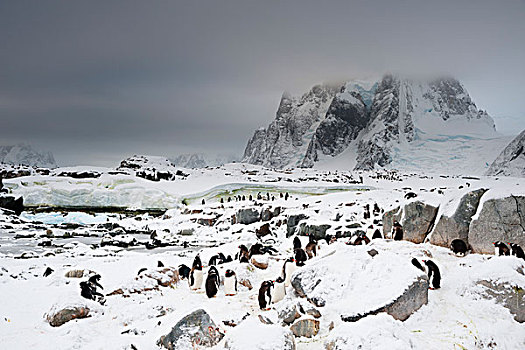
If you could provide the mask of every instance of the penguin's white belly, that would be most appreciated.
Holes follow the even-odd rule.
[[[285,287],[287,287],[290,285],[291,281],[291,277],[293,273],[297,268],[295,264],[293,263],[287,263],[285,269],[286,277],[285,275],[285,280],[284,285],[285,283]]]
[[[235,295],[237,292],[235,286],[236,279],[235,276],[231,276],[233,277],[226,277],[224,281],[224,291],[226,295]]]
[[[202,270],[194,270],[193,274],[194,280],[194,282],[192,286],[191,285],[191,289],[196,290],[200,289],[202,288],[203,278],[203,274]]]
[[[283,300],[286,294],[285,287],[284,283],[276,283],[274,288],[273,291],[272,302],[275,303],[279,302],[279,301]]]
[[[495,247],[495,255],[498,256],[499,256],[499,247]]]

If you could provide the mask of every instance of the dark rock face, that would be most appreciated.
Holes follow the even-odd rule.
[[[20,215],[21,213],[24,209],[23,203],[23,199],[22,197],[16,198],[12,196],[0,196],[0,208],[8,209],[9,210],[14,211],[16,215]]]
[[[493,281],[482,280],[477,283],[484,287],[484,296],[494,300],[508,309],[513,314],[516,321],[521,323],[525,322],[525,291],[517,286],[512,287],[504,284],[499,284]]]
[[[297,215],[289,215],[287,219],[287,237],[288,237],[292,236],[295,232],[296,228],[301,220],[307,219],[309,217],[303,214],[299,214]]]
[[[523,247],[525,244],[525,196],[511,196],[503,198],[493,199],[485,201],[477,219],[471,222],[469,228],[468,242],[475,253],[494,254],[494,249],[492,242],[499,240],[499,241],[516,243]]]
[[[256,236],[259,238],[269,235],[271,235],[270,225],[271,224],[267,223],[263,225],[258,229],[256,231]]]
[[[95,178],[99,178],[102,174],[100,172],[92,171],[65,171],[57,174],[57,176],[65,177],[69,177],[77,179]]]
[[[79,319],[89,317],[90,309],[86,307],[82,306],[73,307],[65,308],[55,313],[49,314],[45,316],[47,320],[52,327],[58,327],[74,319]]]
[[[354,322],[369,315],[374,315],[384,311],[396,319],[403,321],[407,319],[422,306],[428,303],[428,291],[429,283],[425,275],[419,278],[407,288],[401,296],[391,303],[380,308],[363,314],[349,315],[342,315],[341,319],[346,322]]]
[[[525,129],[513,140],[509,144],[494,161],[489,168],[486,174],[496,176],[504,176],[525,177]]]
[[[224,335],[218,331],[218,329],[216,325],[207,313],[202,308],[182,318],[172,329],[167,335],[163,336],[158,340],[157,345],[162,346],[168,349],[188,348],[192,348],[193,345],[199,345],[199,347],[211,347],[216,345],[222,339]]]
[[[251,224],[260,221],[260,213],[258,210],[251,208],[245,208],[247,209],[242,209],[238,210],[235,216],[235,223],[244,224]]]
[[[458,206],[453,215],[449,217],[442,215],[437,222],[430,238],[430,243],[445,247],[449,247],[453,239],[460,239],[468,244],[469,227],[472,217],[477,211],[482,195],[488,190],[484,189],[479,189],[474,191],[469,192],[462,197]]]

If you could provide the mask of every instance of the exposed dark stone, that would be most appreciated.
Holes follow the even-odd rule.
[[[305,220],[309,217],[303,214],[298,214],[296,215],[289,215],[287,219],[287,237],[288,237],[292,236],[295,232],[296,228],[301,220]]]
[[[251,224],[260,221],[260,215],[259,211],[253,208],[248,208],[244,209],[239,209],[235,215],[235,223],[242,224]]]
[[[499,304],[500,304],[507,308],[513,314],[516,321],[521,323],[525,322],[525,290],[517,286],[511,286],[494,282],[492,281],[482,280],[477,283],[484,287],[484,294],[488,297],[495,300]]]
[[[49,314],[45,316],[47,320],[52,327],[58,327],[74,319],[79,319],[89,317],[90,309],[84,306],[78,306],[72,307],[65,308],[55,313]]]
[[[0,208],[8,209],[9,210],[14,211],[16,215],[20,215],[21,213],[24,209],[23,203],[23,199],[22,197],[16,198],[12,196],[0,196]]]
[[[324,224],[319,225],[302,223],[300,225],[299,234],[302,235],[306,235],[315,238],[316,240],[320,240],[325,238],[326,236],[326,232],[331,226],[332,225]]]

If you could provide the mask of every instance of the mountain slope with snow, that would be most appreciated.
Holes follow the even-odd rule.
[[[58,167],[51,152],[42,152],[35,149],[30,145],[21,143],[21,144],[5,146],[0,146],[0,163],[3,163],[15,165],[23,165],[36,167],[53,168]]]
[[[443,78],[432,80],[413,80],[386,74],[380,81],[349,81],[324,93],[321,104],[314,89],[298,99],[284,94],[275,120],[265,129],[258,129],[248,144],[242,161],[272,167],[327,167],[329,163],[336,168],[350,166],[356,170],[371,170],[377,167],[392,168],[408,171],[424,169],[429,165],[437,171],[441,169],[458,170],[479,174],[484,172],[509,140],[496,132],[493,119],[483,110],[478,109],[460,82],[452,78]]]
[[[499,175],[519,177],[525,177],[525,129],[513,140],[510,143],[495,160],[491,165],[487,172],[487,175]]]

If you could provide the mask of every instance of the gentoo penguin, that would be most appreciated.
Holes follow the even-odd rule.
[[[327,234],[325,237],[325,239],[327,243],[327,244],[331,244],[335,242],[337,239],[337,237],[333,235]]]
[[[451,243],[450,248],[453,252],[455,254],[458,256],[465,256],[468,250],[468,247],[466,243],[461,239],[454,239]]]
[[[430,289],[439,289],[440,287],[440,283],[441,277],[440,272],[438,267],[433,261],[429,260],[422,260],[426,265],[428,270],[428,274]]]
[[[282,277],[278,277],[274,282],[274,286],[273,290],[272,301],[274,303],[276,303],[280,301],[285,298],[286,292],[285,281]]]
[[[251,257],[254,255],[261,255],[263,254],[261,250],[263,248],[262,244],[258,243],[256,243],[252,245],[249,250],[249,257]]]
[[[181,264],[180,266],[179,264],[178,271],[179,275],[182,279],[187,278],[189,278],[190,273],[191,269],[186,265],[185,264]]]
[[[508,246],[504,243],[500,241],[494,241],[493,244],[495,248],[495,255],[498,256],[506,256],[510,255],[510,250]]]
[[[198,290],[202,287],[203,279],[203,274],[201,261],[199,255],[197,255],[193,263],[193,267],[190,272],[189,277],[189,285],[190,289],[194,290]]]
[[[103,289],[99,282],[101,278],[102,277],[98,274],[91,276],[88,280],[88,282],[96,288],[99,287],[101,289]]]
[[[304,266],[304,264],[307,260],[308,258],[304,250],[300,248],[296,249],[295,248],[294,254],[295,252],[295,261],[297,266]]]
[[[51,268],[49,267],[47,267],[43,275],[43,277],[47,277],[52,273],[55,271]]]
[[[412,260],[411,261],[414,266],[424,272],[426,272],[425,268],[421,265],[421,264],[416,258],[412,258]]]
[[[217,255],[213,255],[210,259],[208,265],[210,266],[217,265],[220,260],[220,258],[218,254]]]
[[[269,310],[269,304],[270,306],[272,300],[272,296],[273,282],[271,281],[263,281],[260,286],[258,298],[260,309],[265,310]]]
[[[197,266],[201,268],[202,268],[202,263],[200,257],[200,256],[198,253],[194,259],[192,266],[192,268],[195,268]]]
[[[513,243],[509,243],[509,244],[511,248],[511,254],[517,257],[525,260],[525,254],[522,248],[517,244]]]
[[[159,260],[157,264],[157,266],[158,268],[163,267],[164,267],[164,263],[163,265],[162,261]]]
[[[234,271],[230,269],[229,269],[225,272],[224,287],[224,291],[226,296],[232,296],[237,294],[237,279],[236,275]]]
[[[105,300],[103,294],[96,291],[97,287],[103,288],[98,282],[100,275],[96,275],[89,278],[88,281],[84,281],[80,283],[81,292],[81,296],[87,299],[94,300],[98,300],[99,303],[104,304]]]
[[[297,236],[295,236],[293,240],[293,248],[294,250],[300,248],[302,248],[302,244],[300,238]]]
[[[286,260],[283,266],[282,271],[282,276],[284,280],[285,287],[289,286],[291,282],[291,277],[293,273],[297,268],[296,264],[295,263],[295,259],[291,257]]]
[[[396,221],[395,221],[393,225],[392,235],[392,239],[395,240],[402,240],[403,238],[403,229],[401,225]]]
[[[205,284],[206,294],[209,298],[210,298],[214,297],[217,293],[218,292],[220,283],[218,270],[215,266],[211,266],[208,271],[208,273]]]
[[[245,245],[240,245],[237,247],[241,250],[240,251],[237,256],[237,257],[241,263],[248,263],[249,261],[250,255],[248,249]]]
[[[309,243],[306,245],[305,250],[308,257],[310,259],[316,256],[317,250],[317,242],[315,239],[311,239]]]

